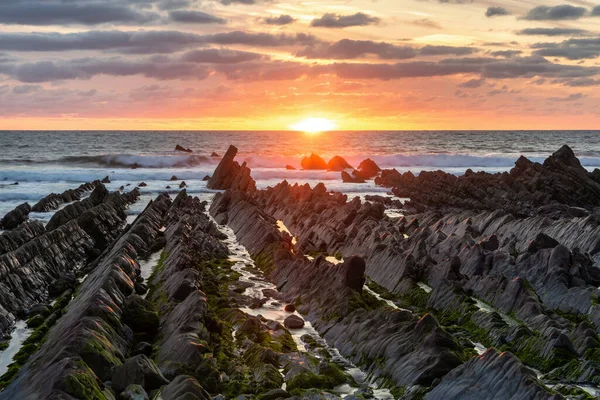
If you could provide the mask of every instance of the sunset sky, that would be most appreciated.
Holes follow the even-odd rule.
[[[0,3],[0,129],[286,129],[304,118],[326,118],[342,129],[593,129],[600,128],[600,5],[585,1],[379,0],[13,0]]]

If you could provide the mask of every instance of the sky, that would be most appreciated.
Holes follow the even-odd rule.
[[[208,130],[283,130],[306,118],[326,118],[342,130],[485,129],[596,129],[600,127],[600,4],[586,1],[527,0],[523,1],[447,0],[12,0],[0,2],[0,129],[111,130],[187,129]]]

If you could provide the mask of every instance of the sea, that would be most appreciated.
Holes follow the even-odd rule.
[[[222,156],[231,144],[239,148],[238,161],[247,163],[259,188],[273,186],[285,179],[291,183],[325,184],[328,189],[346,193],[351,197],[387,193],[388,189],[375,186],[372,182],[364,184],[343,184],[339,172],[301,170],[300,163],[303,157],[315,153],[327,160],[336,155],[342,156],[355,168],[364,159],[371,158],[383,168],[395,168],[401,172],[410,171],[416,174],[421,171],[442,170],[455,174],[462,174],[467,170],[497,172],[510,170],[521,154],[538,163],[565,144],[571,146],[585,167],[591,170],[600,166],[600,131],[365,131],[309,133],[283,131],[0,131],[0,217],[23,202],[34,204],[49,193],[59,193],[89,181],[110,177],[109,190],[130,189],[144,182],[147,186],[141,188],[143,198],[129,210],[133,216],[143,210],[148,202],[160,192],[178,193],[180,181],[186,181],[188,192],[208,201],[216,192],[206,188],[205,175],[211,175],[221,158],[210,156],[214,152]],[[32,213],[31,218],[48,221],[52,213]],[[191,149],[194,153],[182,153],[174,150],[177,144]],[[285,169],[288,164],[297,170]],[[178,181],[169,181],[174,175]]]

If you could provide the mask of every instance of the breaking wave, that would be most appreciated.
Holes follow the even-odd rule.
[[[145,155],[123,154],[113,154],[109,155],[85,156],[70,156],[57,160],[56,163],[61,164],[84,166],[106,167],[117,168],[130,168],[134,166],[141,168],[188,168],[214,164],[218,163],[218,159],[208,157],[199,155]]]

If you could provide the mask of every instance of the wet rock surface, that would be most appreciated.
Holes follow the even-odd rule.
[[[416,176],[409,172],[402,174],[395,170],[386,170],[375,180],[377,184],[391,188],[396,196],[411,199],[409,206],[418,211],[423,206],[444,211],[460,209],[477,211],[486,210],[502,210],[517,216],[527,216],[544,215],[554,218],[566,215],[583,216],[600,206],[600,182],[598,172],[589,172],[583,168],[571,149],[565,145],[546,160],[543,164],[532,162],[524,157],[519,158],[511,172],[493,174],[468,170],[464,175],[457,176],[440,171],[429,172],[425,171]]]
[[[31,206],[27,203],[23,203],[11,211],[6,214],[0,221],[0,229],[7,230],[11,230],[16,228],[27,220],[30,212],[31,212]]]
[[[420,209],[421,213],[394,219],[387,217],[385,200],[375,199],[365,203],[338,193],[328,193],[322,184],[312,187],[282,183],[272,188],[251,193],[226,192],[215,199],[211,211],[217,220],[226,221],[257,260],[267,259],[267,267],[286,300],[299,301],[298,308],[318,328],[326,329],[325,337],[346,355],[373,353],[366,343],[378,334],[367,329],[385,321],[383,314],[362,325],[345,325],[343,321],[323,321],[317,310],[335,310],[337,302],[328,297],[327,306],[318,303],[319,292],[310,290],[315,281],[327,281],[328,293],[335,286],[330,279],[314,275],[294,253],[360,255],[364,258],[370,285],[398,306],[418,316],[429,311],[446,338],[430,339],[467,352],[472,349],[494,346],[514,360],[513,367],[484,364],[484,378],[516,390],[515,398],[547,398],[561,394],[544,386],[523,364],[540,371],[545,382],[562,381],[561,390],[582,391],[572,383],[590,382],[589,369],[599,362],[594,350],[581,350],[579,337],[585,329],[590,343],[597,343],[598,324],[596,299],[598,295],[597,242],[597,221],[592,217],[596,184],[590,174],[584,173],[568,148],[563,148],[544,163],[531,166],[521,160],[516,166],[543,175],[550,171],[559,187],[552,191],[543,183],[539,185],[549,195],[538,204],[522,202],[520,212],[504,209],[485,211],[476,206],[456,207],[452,201],[423,213],[429,206]],[[427,365],[426,350],[419,346],[417,362],[406,364],[396,358],[391,365],[403,365],[402,369],[386,371],[378,361],[377,371],[414,395],[409,386],[416,384],[430,392],[447,373],[468,374],[467,369],[458,369],[469,357],[433,362],[439,375],[411,375],[409,365]],[[292,233],[298,244],[292,245],[287,234],[276,240],[275,222],[279,218]],[[486,398],[491,395],[476,386],[463,394],[468,398]],[[537,209],[546,202],[554,202],[552,216]],[[328,270],[326,261],[316,257],[317,271]],[[254,221],[253,238],[241,221]],[[508,390],[498,392],[497,398],[511,398]],[[349,314],[349,310],[342,307],[333,317]],[[510,367],[514,373],[503,375],[498,371]],[[359,341],[355,337],[361,331],[370,332]],[[425,182],[420,182],[422,191],[429,190]],[[353,332],[354,338],[343,337],[347,332]],[[463,384],[457,380],[450,385],[459,387]],[[395,330],[401,329],[397,320]]]
[[[244,162],[241,166],[237,161],[233,160],[237,154],[238,150],[235,146],[230,146],[215,170],[212,176],[207,183],[207,187],[213,189],[237,189],[245,191],[256,189],[256,184],[250,175],[250,170]]]
[[[61,207],[46,226],[16,213],[16,227],[0,235],[0,332],[8,339],[16,320],[29,329],[28,335],[0,382],[0,399],[188,399],[368,398],[437,399],[584,399],[600,385],[600,268],[600,226],[596,210],[600,186],[596,174],[586,172],[567,146],[539,165],[521,158],[510,174],[465,174],[464,178],[428,172],[417,176],[381,170],[372,160],[365,160],[350,178],[371,179],[391,187],[394,193],[410,200],[371,195],[365,200],[327,191],[325,185],[292,185],[286,182],[258,191],[249,168],[234,161],[238,150],[231,146],[207,184],[218,191],[209,205],[183,190],[172,200],[166,193],[155,198],[130,226],[125,224],[127,207],[138,199],[140,191],[109,193],[102,183],[81,187],[81,192],[48,196],[40,209]],[[153,255],[152,272],[142,272],[141,260]],[[322,169],[350,167],[338,157]],[[315,156],[310,165],[324,167]]]
[[[65,203],[69,203],[80,200],[85,193],[92,191],[102,183],[99,179],[82,185],[75,189],[70,189],[60,194],[53,193],[45,197],[39,201],[32,207],[32,211],[37,212],[46,212],[57,209],[61,205]]]

